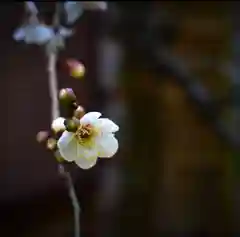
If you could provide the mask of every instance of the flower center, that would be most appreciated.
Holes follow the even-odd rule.
[[[82,144],[86,142],[91,138],[93,134],[93,130],[92,126],[88,124],[89,125],[80,125],[75,133],[75,138],[78,140],[79,144]]]

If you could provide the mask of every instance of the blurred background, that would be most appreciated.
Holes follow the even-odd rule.
[[[69,77],[67,73],[59,69],[59,88],[72,87],[87,111],[102,111],[103,115],[110,118],[120,125],[120,131],[117,135],[120,143],[120,151],[110,160],[99,160],[98,165],[89,170],[82,170],[73,165],[69,165],[75,184],[81,207],[81,237],[180,236],[240,236],[240,151],[240,31],[239,16],[240,6],[237,1],[157,1],[129,2],[109,2],[109,7],[107,12],[86,11],[76,24],[76,34],[68,40],[66,49],[59,57],[63,62],[68,58],[76,58],[85,64],[87,71],[84,80],[79,81]],[[23,7],[21,3],[3,3],[0,10],[1,43],[0,60],[1,64],[0,77],[2,113],[1,120],[2,127],[0,169],[0,236],[37,237],[44,236],[73,237],[73,213],[66,186],[58,174],[57,165],[52,155],[36,142],[35,137],[38,131],[48,129],[50,124],[50,99],[48,89],[45,54],[41,48],[14,42],[11,35],[22,19]],[[51,15],[45,3],[41,3],[41,12],[47,16]]]

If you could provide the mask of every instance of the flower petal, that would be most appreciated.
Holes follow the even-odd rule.
[[[78,143],[77,152],[77,159],[81,159],[82,158],[91,160],[93,158],[98,157],[98,150],[94,148],[96,147],[88,148],[87,148],[79,144]]]
[[[25,42],[28,44],[37,44],[39,45],[44,44],[48,41],[54,36],[54,32],[53,29],[47,26],[39,24],[40,25],[30,25],[26,26],[25,37]]]
[[[25,2],[28,10],[31,14],[36,14],[34,15],[38,14],[38,10],[34,2],[30,1],[27,1]]]
[[[75,22],[78,18],[79,17],[82,15],[83,11],[82,7],[80,6],[79,2],[75,1],[66,1],[64,4],[64,8],[66,13],[67,21],[67,22],[71,24]]]
[[[83,124],[91,124],[95,123],[100,116],[101,116],[101,113],[97,112],[90,112],[86,114],[80,119],[80,123]]]
[[[118,131],[119,130],[119,126],[114,123],[114,122],[109,119],[105,118],[101,118],[97,120],[99,121],[98,122],[96,126],[104,133],[113,133]]]
[[[118,141],[115,137],[114,134],[107,134],[101,137],[96,141],[97,145],[98,153],[98,157],[103,158],[110,158],[117,152],[119,145],[118,146]]]
[[[64,123],[65,119],[63,117],[59,117],[54,120],[53,121],[51,125],[52,130],[56,132],[63,131],[65,130],[65,126]]]
[[[80,168],[85,169],[89,169],[93,167],[97,162],[97,158],[90,159],[90,160],[82,158],[81,159],[77,159],[75,162]]]
[[[61,27],[59,30],[59,34],[63,36],[64,37],[69,37],[73,34],[73,30],[71,29],[65,28],[67,27]]]
[[[24,39],[25,37],[25,27],[21,27],[19,28],[14,32],[13,36],[14,40],[19,41]]]
[[[78,144],[75,138],[74,139],[74,134],[70,132],[64,131],[62,135],[58,141],[57,145],[59,149],[59,151],[61,155],[64,159],[68,161],[72,161],[77,159],[77,148]]]
[[[96,149],[88,149],[80,145],[79,144],[77,150],[77,154],[78,158],[75,161],[75,162],[80,168],[84,169],[88,169],[92,167],[96,164],[97,160],[98,156],[97,158],[98,153]]]

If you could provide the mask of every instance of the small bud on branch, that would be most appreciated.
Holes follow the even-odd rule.
[[[80,119],[82,116],[83,118],[83,116],[85,113],[85,111],[83,107],[82,106],[78,106],[76,110],[74,111],[74,115],[73,116],[78,119]]]
[[[67,131],[70,132],[75,132],[77,129],[79,125],[75,120],[71,119],[66,119],[64,123]]]
[[[47,144],[46,145],[47,149],[51,150],[52,151],[56,150],[57,148],[57,143],[56,139],[52,138],[50,138],[47,140]]]
[[[40,143],[42,143],[46,141],[49,136],[49,132],[47,131],[42,131],[38,132],[38,133],[36,137],[36,140]]]

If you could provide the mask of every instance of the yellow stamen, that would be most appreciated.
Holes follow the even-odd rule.
[[[87,145],[85,144],[91,142],[91,138],[93,137],[94,131],[92,127],[93,126],[87,125],[80,125],[75,133],[75,138],[78,140],[79,144],[83,145]]]

